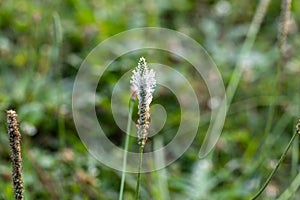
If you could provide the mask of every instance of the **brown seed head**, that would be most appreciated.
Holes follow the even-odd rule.
[[[7,113],[7,126],[11,153],[12,167],[12,178],[14,190],[15,198],[17,200],[22,200],[24,199],[23,194],[23,189],[22,168],[21,147],[21,135],[19,131],[17,120],[17,116],[18,117],[16,112],[12,110],[8,110]]]

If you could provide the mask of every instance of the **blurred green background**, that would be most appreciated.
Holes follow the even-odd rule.
[[[11,183],[11,173],[5,111],[11,108],[17,110],[22,137],[23,172],[25,189],[25,199],[79,199],[118,199],[121,173],[103,165],[90,155],[78,137],[72,118],[71,101],[72,88],[75,77],[82,61],[97,44],[115,34],[132,28],[153,26],[169,28],[186,34],[201,44],[208,52],[216,63],[227,86],[240,55],[241,49],[259,1],[218,0],[170,0],[140,1],[126,0],[122,1],[92,0],[40,1],[13,0],[0,2],[0,165],[0,199],[14,199]],[[281,1],[271,1],[252,48],[243,60],[246,65],[228,113],[222,134],[215,148],[206,159],[198,160],[198,152],[203,140],[203,134],[199,134],[192,145],[181,158],[164,169],[152,173],[142,174],[142,184],[141,199],[208,199],[249,199],[258,189],[275,165],[292,135],[297,117],[300,117],[299,105],[300,73],[300,1],[293,1],[291,9],[291,18],[288,23],[287,49],[285,53],[286,59],[280,67],[279,88],[275,87],[278,75],[277,68],[280,62],[280,54],[277,40]],[[113,86],[122,74],[136,66],[139,57],[129,58],[124,57],[115,61],[121,65],[126,65],[124,70],[111,71],[101,78],[102,87],[98,88],[99,104],[95,107],[109,138],[121,147],[124,140],[121,131],[114,122],[110,106],[110,97]],[[263,194],[261,199],[275,199],[288,188],[299,187],[300,181],[296,178],[299,167],[299,143],[297,138],[285,160]],[[180,111],[175,97],[168,91],[160,90],[156,95],[156,103],[164,104],[168,113],[167,123],[160,135],[166,141],[170,141],[172,134],[180,123]],[[201,111],[208,114],[203,117],[199,133],[205,132],[209,124],[204,121],[209,119],[209,97],[205,84],[196,78],[191,84],[198,91]],[[178,62],[167,54],[162,53],[159,58],[151,57],[150,62],[159,62],[177,68],[188,76],[194,72],[185,68],[186,63]],[[125,199],[134,199],[136,175],[127,173],[125,187]],[[298,191],[290,198],[299,199],[300,192]],[[270,127],[266,127],[267,121],[271,117]],[[273,104],[274,113],[268,114]]]

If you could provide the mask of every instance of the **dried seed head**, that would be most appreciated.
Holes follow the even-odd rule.
[[[12,178],[14,190],[15,198],[17,200],[23,200],[23,189],[22,168],[21,147],[21,137],[18,126],[17,117],[18,117],[16,112],[12,110],[8,110],[7,113],[7,124],[9,140],[11,152],[12,168]]]
[[[136,94],[139,102],[138,107],[138,113],[139,117],[137,127],[138,125],[138,139],[139,143],[143,148],[147,140],[148,130],[149,126],[150,112],[150,104],[153,98],[152,94],[156,85],[155,74],[154,70],[148,68],[145,58],[141,57],[139,61],[137,67],[133,72],[130,82],[132,86],[132,93]]]
[[[282,0],[281,8],[281,12],[280,17],[278,28],[278,40],[280,53],[283,59],[284,58],[285,60],[286,54],[286,40],[289,30],[289,23],[291,19],[291,6],[292,0]]]

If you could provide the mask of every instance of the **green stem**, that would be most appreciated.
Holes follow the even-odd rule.
[[[275,99],[271,99],[273,100],[271,101],[268,113],[266,127],[265,126],[264,134],[262,138],[266,138],[269,133],[270,133],[273,121],[273,117],[275,112]],[[281,90],[280,85],[281,67],[283,66],[282,63],[283,62],[282,59],[278,62],[277,68],[276,75],[273,85],[274,91],[273,90],[274,94],[275,97],[279,96]],[[264,141],[266,141],[265,139]]]
[[[244,65],[245,59],[249,54],[253,46],[261,25],[263,21],[265,15],[270,2],[270,0],[261,0],[255,12],[255,14],[252,21],[246,36],[245,42],[243,44],[240,52],[239,58],[235,66],[235,68],[232,74],[227,87],[226,90],[226,104],[227,111],[228,111],[230,107],[233,100],[233,98],[237,90],[238,86],[243,74]],[[209,137],[205,137],[204,141],[199,153],[199,157],[201,158],[205,156],[211,150],[212,146],[211,142],[213,138]],[[222,112],[219,112],[216,118],[217,119],[222,116]],[[214,129],[214,126],[218,124],[219,123],[213,123],[213,125],[212,129]]]
[[[131,128],[131,122],[133,110],[134,102],[135,101],[131,99],[129,103],[129,109],[127,125],[126,134],[125,142],[124,153],[123,161],[122,172],[121,184],[120,187],[119,200],[122,200],[123,198],[124,185],[125,181],[126,171],[127,157],[129,145],[130,134]]]
[[[275,173],[286,156],[287,153],[293,142],[296,138],[298,134],[298,131],[295,132],[295,133],[288,144],[280,158],[275,167],[269,176],[266,181],[261,188],[251,199],[252,200],[254,200],[258,198],[267,186],[271,180]]]
[[[261,0],[256,11],[248,31],[246,37],[245,41],[242,46],[240,55],[233,72],[227,88],[226,91],[226,96],[227,108],[228,110],[235,94],[241,78],[243,73],[243,68],[245,57],[248,56],[254,44],[255,40],[260,28],[262,22],[270,2],[270,0]]]
[[[57,90],[57,100],[56,98],[57,108],[58,127],[58,131],[60,147],[64,147],[66,143],[66,136],[65,132],[66,132],[65,126],[64,117],[60,110],[61,108],[61,104],[63,100],[62,94],[63,94],[62,76],[60,52],[63,38],[62,28],[60,18],[60,16],[55,11],[52,16],[52,21],[53,35],[52,60],[51,65],[55,66],[54,76],[57,80],[58,87]]]
[[[140,183],[141,177],[141,170],[142,162],[143,148],[144,147],[140,146],[140,153],[139,151],[140,155],[139,164],[138,172],[138,176],[136,188],[136,194],[135,199],[138,200],[139,198]]]

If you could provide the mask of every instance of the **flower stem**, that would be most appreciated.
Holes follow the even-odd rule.
[[[139,151],[140,155],[139,163],[138,172],[138,176],[136,188],[136,193],[135,200],[138,200],[139,198],[140,183],[141,179],[141,170],[142,162],[143,150],[143,146],[140,146],[140,153]]]
[[[293,136],[288,144],[285,149],[279,160],[269,176],[266,181],[260,189],[251,199],[252,200],[254,200],[258,198],[267,186],[271,180],[275,173],[286,156],[288,151],[296,137],[299,133],[299,130],[296,130]]]
[[[129,142],[130,134],[129,134],[131,130],[131,120],[133,111],[134,101],[133,99],[130,99],[129,106],[128,120],[127,123],[126,136],[125,140],[124,155],[123,159],[122,174],[121,183],[120,187],[119,200],[121,200],[123,199],[123,195],[126,172],[127,156],[129,146]]]

